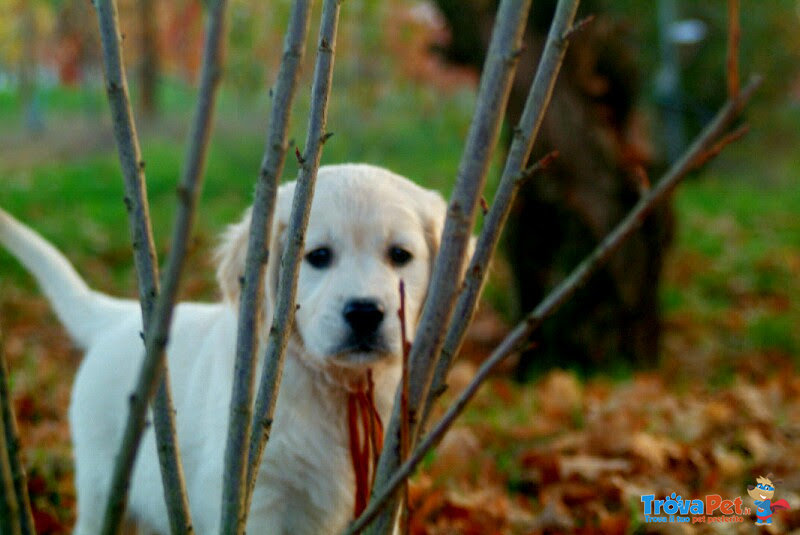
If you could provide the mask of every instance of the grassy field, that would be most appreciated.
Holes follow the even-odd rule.
[[[701,493],[716,487],[735,493],[756,468],[778,466],[787,471],[798,466],[788,430],[798,430],[796,365],[800,356],[800,204],[798,136],[799,109],[760,107],[751,115],[752,133],[727,151],[705,172],[682,185],[673,199],[677,224],[674,245],[668,257],[662,294],[666,320],[665,346],[657,372],[612,380],[601,377],[584,382],[567,373],[553,372],[528,389],[499,377],[484,389],[454,434],[417,479],[412,500],[418,511],[472,521],[472,527],[505,525],[513,533],[536,531],[554,492],[573,511],[580,525],[593,525],[601,531],[648,531],[641,526],[636,501],[637,489],[660,492],[667,476],[687,492]],[[68,255],[92,286],[116,294],[136,295],[121,180],[101,94],[59,89],[42,95],[48,128],[37,138],[20,134],[18,104],[13,95],[0,93],[0,205],[39,231]],[[0,251],[0,325],[5,331],[5,350],[12,365],[15,396],[39,511],[61,524],[47,533],[62,533],[72,514],[71,462],[64,413],[79,355],[69,347],[30,277],[4,252]],[[323,162],[364,161],[384,165],[446,194],[452,184],[474,99],[470,90],[446,93],[413,85],[342,93],[332,100],[329,128],[335,135],[326,145]],[[268,101],[227,92],[222,95],[183,296],[196,299],[214,299],[213,267],[207,257],[218,233],[248,206],[261,154]],[[178,86],[169,86],[164,95],[170,111],[141,128],[156,239],[162,259],[167,247],[191,93]],[[508,286],[499,267],[488,299],[503,318]],[[701,412],[709,423],[700,431],[673,415],[674,409]],[[291,137],[302,146],[306,109],[299,104]],[[783,447],[780,458],[765,457],[757,449],[758,440]],[[766,421],[751,407],[753,393],[776,413]],[[603,440],[610,428],[629,438],[621,451]],[[562,474],[551,482],[550,465],[575,469],[580,483]],[[625,472],[627,483],[597,479],[597,473]],[[719,416],[733,402],[744,408],[733,415]],[[467,377],[475,365],[466,361],[457,373]],[[294,176],[297,164],[289,157],[285,176]],[[708,467],[696,467],[697,455],[710,459]],[[495,319],[494,330],[500,334],[507,327]],[[619,464],[619,455],[628,455],[632,464]],[[588,499],[589,488],[603,497]]]
[[[53,115],[51,128],[39,138],[16,137],[19,129],[6,128],[0,135],[10,138],[0,159],[1,174],[0,205],[30,223],[57,244],[70,244],[66,249],[78,265],[101,253],[120,257],[118,262],[110,262],[110,281],[104,276],[92,282],[109,290],[130,292],[129,261],[123,257],[128,244],[121,177],[107,120],[104,115],[85,117],[87,109],[95,110],[100,96],[61,89],[45,96],[47,112]],[[355,95],[346,100],[333,96],[328,129],[335,134],[325,147],[323,163],[362,161],[383,165],[415,179],[418,183],[447,192],[458,162],[461,141],[466,133],[473,96],[469,90],[450,96],[442,106],[442,96],[420,87],[384,95]],[[251,194],[261,157],[268,113],[266,99],[241,100],[230,94],[222,94],[215,136],[212,140],[196,235],[207,246],[226,224],[234,222],[251,200]],[[155,122],[144,124],[142,140],[155,233],[160,252],[165,248],[174,206],[174,190],[181,164],[190,92],[173,88],[166,92],[165,104],[181,102],[178,111],[173,109]],[[292,130],[291,141],[302,146],[305,127],[305,95],[301,95]],[[5,115],[4,124],[19,122],[16,103],[9,95],[0,98],[0,116]],[[292,156],[286,162],[285,177],[294,177],[298,167]],[[14,273],[15,282],[21,282],[6,255],[1,264],[3,273]]]

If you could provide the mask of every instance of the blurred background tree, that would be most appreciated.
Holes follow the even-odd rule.
[[[549,169],[523,187],[511,216],[505,249],[514,274],[521,314],[533,309],[554,285],[561,281],[595,246],[638,200],[655,157],[639,109],[641,82],[632,32],[599,1],[582,2],[580,17],[592,13],[596,18],[573,38],[532,158],[536,160],[555,149],[562,154]],[[516,375],[523,380],[536,371],[558,366],[577,368],[585,372],[619,362],[644,366],[657,361],[660,332],[658,292],[662,263],[671,235],[671,212],[667,206],[655,212],[592,281],[539,332],[536,347],[521,357]],[[450,59],[478,67],[484,60],[496,2],[437,0],[456,37],[445,51]],[[556,1],[535,1],[506,118],[508,127],[517,123],[544,44]]]
[[[648,176],[658,176],[725,99],[725,77],[719,59],[725,55],[726,1],[707,2],[594,0],[581,2],[581,16],[595,15],[595,20],[573,38],[532,158],[536,160],[551,150],[561,150],[562,157],[521,191],[506,232],[506,254],[514,276],[519,314],[531,310],[625,214],[648,185]],[[515,372],[520,380],[558,365],[587,372],[610,368],[649,367],[658,362],[661,333],[660,280],[673,229],[671,208],[666,205],[651,215],[601,272],[536,335],[535,347],[522,356]],[[450,61],[478,68],[483,64],[497,2],[489,0],[436,0],[451,30],[452,38],[442,51]],[[517,122],[544,43],[555,1],[534,2],[507,115],[507,128]],[[758,8],[744,5],[745,42],[760,42],[787,23],[776,18],[777,12],[789,13],[796,3],[785,1]],[[777,63],[748,47],[741,64],[756,70],[761,64],[787,75],[794,70],[783,53]],[[770,91],[786,92],[787,86],[778,82]],[[779,34],[789,38],[787,27]],[[794,51],[798,39],[791,37]]]

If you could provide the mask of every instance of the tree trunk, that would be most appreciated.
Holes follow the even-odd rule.
[[[554,149],[564,155],[522,189],[510,217],[505,240],[507,256],[513,272],[522,314],[530,311],[614,226],[638,199],[645,182],[643,170],[650,163],[645,137],[636,130],[638,120],[633,108],[638,93],[635,57],[619,24],[597,12],[595,2],[583,2],[582,12],[600,15],[573,38],[532,156],[532,162]],[[657,361],[660,327],[658,288],[665,251],[671,237],[671,212],[663,207],[647,219],[644,225],[565,307],[546,323],[536,337],[536,347],[522,356],[516,372],[521,380],[538,371],[557,366],[588,372],[611,366],[647,366]],[[485,54],[496,2],[476,0],[436,0],[451,27],[453,39],[446,53],[452,61],[480,67]],[[508,126],[516,126],[544,44],[555,1],[535,1],[506,117]]]

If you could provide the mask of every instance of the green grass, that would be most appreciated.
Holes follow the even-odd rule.
[[[714,373],[729,377],[738,360],[768,353],[789,357],[800,365],[800,305],[800,220],[797,216],[800,211],[800,155],[796,152],[797,132],[792,123],[800,118],[800,110],[791,108],[756,114],[752,119],[753,132],[742,141],[728,148],[701,177],[690,180],[680,187],[674,199],[676,218],[676,237],[667,267],[667,275],[661,294],[667,319],[689,326],[687,338],[710,347],[708,352],[715,361]]]
[[[123,205],[123,183],[113,143],[106,141],[103,150],[83,151],[79,140],[74,153],[30,161],[10,153],[0,160],[3,185],[0,189],[0,206],[27,222],[65,252],[93,286],[115,293],[134,293],[126,214]],[[335,135],[325,144],[322,163],[364,161],[391,168],[425,186],[449,193],[458,165],[462,143],[467,132],[474,96],[468,89],[448,96],[431,89],[408,85],[380,95],[374,91],[342,91],[332,96],[327,129]],[[267,97],[240,97],[237,93],[223,89],[219,99],[215,133],[212,138],[195,233],[199,238],[199,247],[209,251],[224,226],[237,220],[250,202],[263,150],[269,102]],[[160,259],[166,254],[175,204],[175,188],[181,169],[193,93],[186,88],[167,83],[162,85],[163,106],[167,111],[157,122],[140,127],[155,238]],[[30,144],[47,143],[54,137],[75,135],[70,130],[70,121],[91,118],[107,122],[103,92],[57,88],[41,93],[47,129],[43,137],[30,139]],[[308,87],[300,86],[289,139],[302,151],[308,112]],[[0,252],[0,273],[15,283],[32,289],[32,281],[5,252]],[[0,92],[0,120],[15,127],[21,122],[16,96]],[[201,255],[204,261],[193,275],[208,283],[198,297],[213,297],[212,270],[206,255]],[[285,162],[284,181],[297,175],[297,165],[292,148]]]

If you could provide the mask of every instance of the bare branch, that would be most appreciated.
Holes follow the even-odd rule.
[[[151,317],[158,291],[157,265],[154,242],[149,222],[149,207],[147,200],[145,173],[145,163],[142,156],[135,124],[131,110],[129,92],[122,59],[121,38],[118,27],[116,3],[112,0],[96,0],[95,5],[99,23],[107,94],[111,110],[114,134],[125,185],[125,203],[130,221],[130,229],[138,278],[139,293],[144,323]]]
[[[498,363],[524,346],[530,334],[534,331],[581,287],[598,268],[604,264],[625,240],[639,227],[650,212],[671,193],[683,178],[694,168],[699,156],[707,152],[728,126],[734,121],[743,105],[748,101],[761,82],[761,78],[754,78],[741,92],[738,99],[729,101],[697,138],[689,149],[671,168],[658,183],[631,211],[579,266],[546,297],[501,343],[480,367],[472,380],[419,444],[409,458],[392,476],[370,503],[359,519],[350,526],[346,533],[351,534],[357,533],[375,517],[430,450],[437,444]]]
[[[448,330],[443,348],[436,365],[431,395],[426,401],[422,421],[424,426],[434,401],[444,390],[447,375],[463,341],[466,329],[470,322],[485,281],[489,264],[519,188],[526,176],[531,176],[524,169],[539,131],[563,61],[568,43],[565,39],[572,34],[573,29],[583,27],[587,21],[572,26],[579,0],[563,0],[558,3],[549,32],[547,41],[519,123],[516,128],[499,186],[477,243],[475,252],[466,272],[465,287],[458,300],[452,322]],[[551,162],[546,156],[540,165],[547,165]]]
[[[643,195],[647,193],[651,187],[649,176],[644,166],[640,164],[636,164],[632,170],[635,178],[637,182],[637,188],[640,195]]]
[[[143,160],[131,108],[126,78],[123,66],[120,34],[118,28],[116,3],[111,0],[99,0],[95,2],[100,30],[107,92],[112,115],[115,138],[125,184],[126,197],[125,202],[129,217],[144,329],[146,334],[158,292],[157,263],[154,243],[150,225]],[[138,395],[132,395],[128,424],[116,459],[104,517],[104,533],[113,534],[117,532],[124,512],[129,479],[144,424],[144,413],[153,388],[142,393],[137,389]]]
[[[525,169],[518,180],[518,187],[520,187],[526,183],[535,176],[546,169],[558,158],[560,154],[558,150],[553,150],[532,165]]]
[[[421,419],[422,428],[426,425],[434,405],[438,399],[447,389],[446,378],[459,351],[479,298],[483,288],[491,259],[519,188],[534,176],[547,168],[558,155],[558,151],[552,151],[512,179],[508,185],[502,180],[495,197],[495,202],[498,207],[489,212],[476,246],[475,252],[466,272],[464,288],[459,296],[453,321],[448,329],[440,356],[437,362],[429,394],[424,406]]]
[[[297,278],[302,257],[312,198],[323,145],[328,138],[326,134],[327,108],[331,85],[334,60],[334,46],[336,39],[339,12],[341,0],[324,0],[319,36],[319,42],[312,89],[312,100],[305,148],[296,185],[281,263],[277,297],[272,324],[267,342],[264,365],[254,411],[254,421],[249,450],[248,473],[250,489],[254,483],[264,448],[269,437],[281,376],[286,347],[294,318]]]
[[[575,34],[584,30],[590,23],[594,21],[596,15],[590,15],[573,24],[570,28],[563,32],[561,36],[562,40],[567,41],[572,38]]]
[[[35,535],[35,530],[27,487],[27,480],[24,468],[19,458],[20,442],[18,430],[14,414],[9,384],[9,373],[2,349],[2,338],[0,338],[0,422],[2,429],[0,440],[0,453],[3,475],[3,492],[8,504],[10,517],[9,522],[13,533],[18,533],[22,535]],[[1,520],[0,527],[5,527]]]
[[[401,333],[402,355],[401,390],[401,409],[400,446],[400,462],[404,462],[408,458],[410,450],[410,416],[408,407],[409,387],[409,362],[410,344],[407,337],[405,294],[405,284],[401,278],[399,285],[400,306],[398,310],[398,318],[400,323]],[[410,510],[408,482],[406,479],[403,486],[403,498],[404,507],[401,513],[401,533],[407,533]]]
[[[430,287],[419,322],[420,327],[414,340],[410,354],[408,412],[410,423],[410,444],[414,444],[418,426],[417,415],[425,400],[433,375],[433,360],[442,348],[445,326],[449,323],[461,281],[452,274],[462,272],[477,207],[508,99],[531,1],[505,0],[500,4],[484,69],[475,112],[463,153],[453,194],[450,201],[439,253],[432,273]],[[399,465],[401,415],[400,417],[399,388],[378,469],[373,493],[384,485]],[[374,533],[388,533],[395,519],[396,501],[370,529]]]
[[[0,532],[12,535],[21,535],[21,531],[18,511],[19,511],[8,457],[6,453],[8,449],[6,442],[4,433],[0,433]],[[5,423],[0,421],[0,424],[5,428]],[[2,421],[2,414],[0,414],[0,419]]]
[[[118,532],[124,511],[130,477],[144,427],[148,401],[153,395],[157,381],[162,378],[154,404],[154,421],[166,501],[169,514],[172,533],[193,533],[175,430],[175,426],[164,351],[201,181],[218,83],[221,71],[225,0],[218,0],[211,5],[208,18],[199,96],[178,192],[178,211],[173,229],[172,245],[163,282],[163,290],[159,293],[156,255],[149,218],[143,162],[133,119],[122,60],[116,6],[113,0],[97,0],[96,5],[100,27],[108,94],[117,146],[126,186],[126,200],[131,224],[145,336],[145,356],[135,390],[130,399],[130,410],[119,451],[116,460],[103,523],[103,533],[112,534]]]
[[[705,151],[697,156],[696,160],[692,164],[691,169],[696,169],[702,167],[710,160],[714,158],[728,145],[738,140],[749,132],[749,125],[745,124],[737,129],[727,134]]]
[[[151,338],[157,343],[153,349],[148,348],[145,360],[157,359],[163,361],[164,373],[154,401],[153,416],[166,502],[173,534],[192,534],[193,528],[178,444],[165,355],[165,345],[159,343],[163,338],[165,342],[168,334],[195,215],[195,210],[202,185],[217,93],[223,67],[223,51],[225,35],[225,11],[228,0],[219,0],[208,4],[208,9],[199,92],[183,165],[181,180],[177,191],[178,207],[171,238],[171,248],[167,259],[162,288],[157,300],[151,326],[155,331]]]
[[[239,306],[236,357],[225,458],[225,476],[223,484],[223,526],[243,524],[246,511],[247,495],[251,492],[247,484],[249,439],[251,432],[256,340],[262,315],[261,306],[264,293],[264,276],[270,248],[270,235],[277,191],[288,148],[287,138],[292,106],[298,83],[309,25],[311,0],[296,0],[293,4],[284,43],[284,50],[271,109],[269,132],[257,182],[252,214],[242,291]]]
[[[728,0],[728,38],[727,61],[727,74],[728,98],[732,100],[736,100],[740,89],[739,62],[739,47],[741,35],[740,22],[740,9],[739,0]]]

